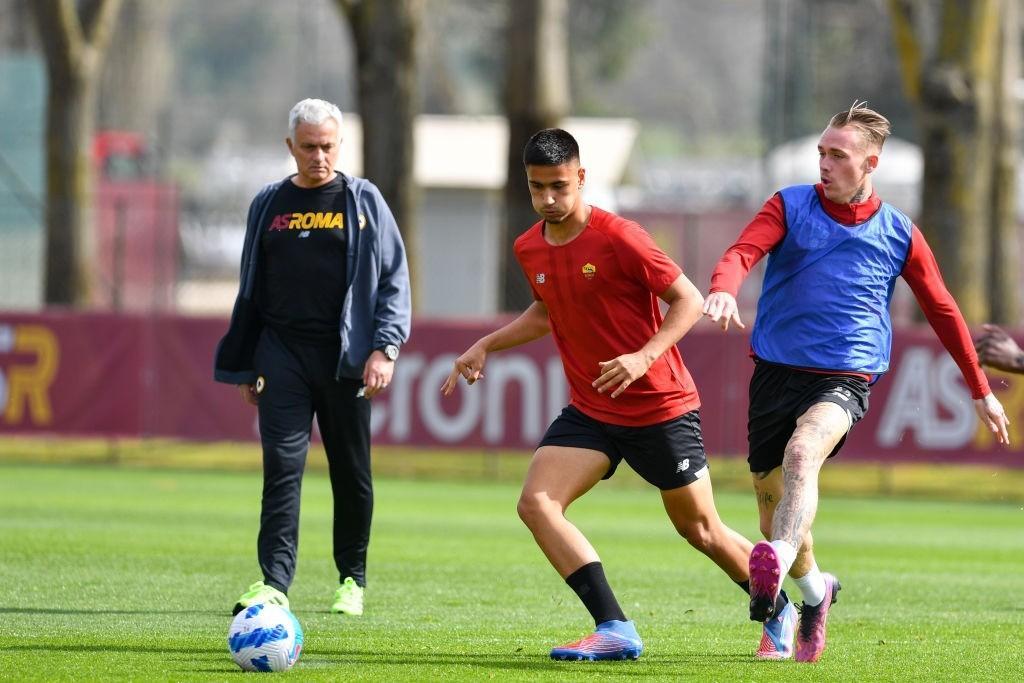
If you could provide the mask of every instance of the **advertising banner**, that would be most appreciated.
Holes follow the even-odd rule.
[[[71,436],[122,437],[157,436],[196,440],[257,440],[257,411],[243,402],[236,388],[212,381],[213,352],[228,323],[220,318],[151,317],[105,314],[46,313],[42,314],[0,314],[0,434],[53,434]],[[483,380],[470,388],[462,381],[454,395],[445,399],[439,391],[455,357],[482,335],[499,325],[499,319],[468,323],[417,320],[411,341],[403,348],[391,386],[373,401],[372,431],[377,444],[453,449],[532,450],[552,419],[568,402],[568,388],[551,338],[490,355]],[[980,425],[958,368],[929,329],[897,330],[891,371],[872,386],[868,416],[853,429],[843,450],[843,459],[985,463],[1024,467],[1022,435],[1016,430],[1024,421],[1024,376],[988,374],[1011,419],[1011,448],[1000,447]],[[679,345],[702,397],[701,417],[708,451],[715,454],[746,455],[747,384],[752,370],[747,336],[702,323]]]

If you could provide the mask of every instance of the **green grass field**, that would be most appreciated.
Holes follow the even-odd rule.
[[[544,559],[514,513],[516,484],[379,478],[365,618],[341,618],[326,612],[336,581],[330,555],[330,491],[324,474],[310,471],[305,481],[299,571],[289,597],[306,634],[306,648],[290,678],[317,680],[580,680],[591,677],[632,679],[761,680],[1020,680],[1024,674],[1024,507],[1019,503],[980,503],[824,497],[815,530],[820,564],[839,575],[845,587],[830,619],[830,645],[819,665],[753,661],[759,627],[746,619],[746,598],[710,563],[673,534],[652,489],[605,483],[576,505],[571,516],[596,545],[627,614],[637,621],[647,649],[639,661],[616,663],[556,663],[547,659],[547,648],[581,636],[590,626],[586,613]],[[243,675],[229,658],[225,641],[232,601],[258,574],[254,553],[261,482],[258,473],[0,463],[0,680],[236,680]],[[750,536],[755,532],[755,509],[751,495],[729,492],[717,497],[725,521]]]

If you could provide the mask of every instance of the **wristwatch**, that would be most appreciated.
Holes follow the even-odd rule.
[[[399,347],[393,344],[388,344],[378,349],[385,355],[388,360],[393,361],[397,360],[399,353]]]

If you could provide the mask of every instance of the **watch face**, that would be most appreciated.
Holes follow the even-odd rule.
[[[384,347],[383,352],[386,357],[387,358],[392,361],[396,360],[399,354],[398,346],[392,345],[388,345]]]

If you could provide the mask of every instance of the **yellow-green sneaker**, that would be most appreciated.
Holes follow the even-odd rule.
[[[364,610],[363,603],[363,599],[364,589],[358,585],[352,577],[347,577],[336,591],[334,595],[334,601],[331,607],[331,612],[355,616],[361,616]]]
[[[236,615],[246,608],[255,604],[273,604],[289,609],[289,601],[286,595],[279,590],[271,586],[267,585],[262,581],[257,581],[251,585],[247,591],[241,595],[233,609],[232,614]]]

